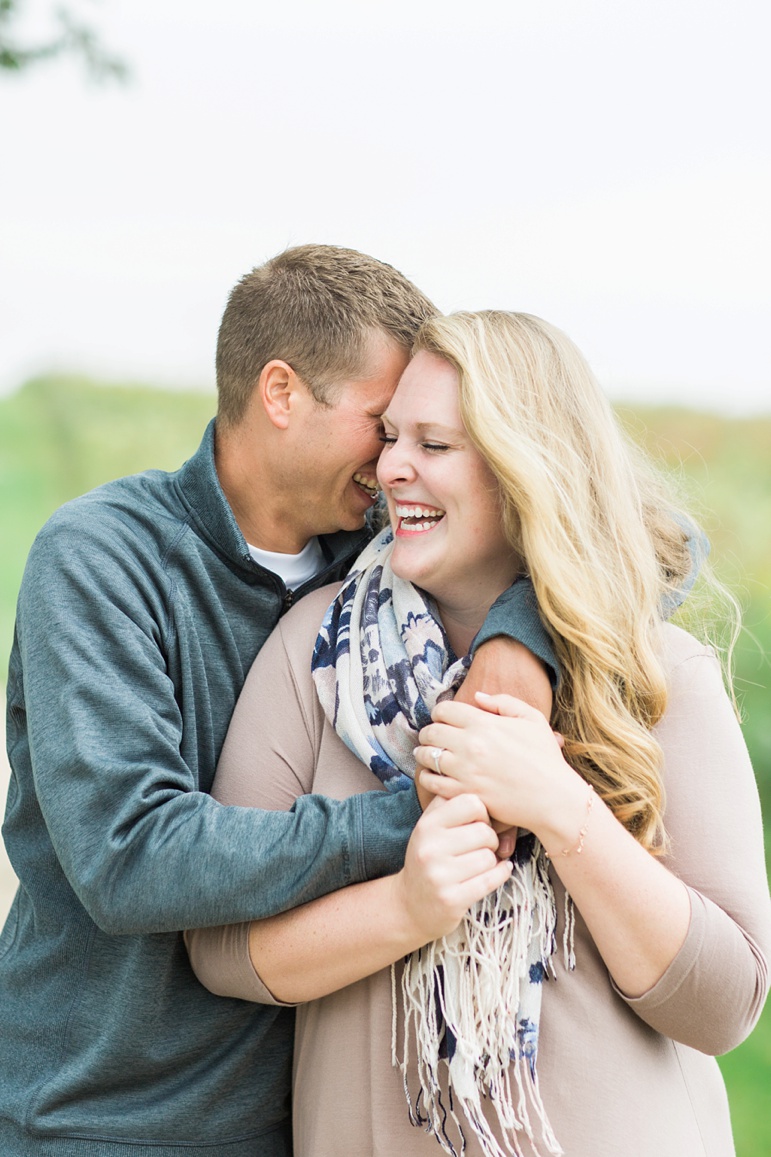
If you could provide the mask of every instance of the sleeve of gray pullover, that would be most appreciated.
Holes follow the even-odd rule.
[[[505,635],[525,645],[544,665],[553,688],[557,686],[559,679],[559,669],[552,642],[541,620],[536,596],[530,579],[523,576],[499,596],[491,608],[473,644],[472,655],[484,643],[496,636]]]
[[[473,644],[472,653],[481,645],[496,636],[505,635],[523,644],[544,664],[553,689],[557,687],[560,677],[559,665],[555,655],[553,644],[540,616],[537,598],[530,577],[522,576],[501,595],[490,610]],[[662,598],[661,609],[663,617],[668,619],[687,598],[709,553],[710,544],[703,532],[688,522],[683,527],[690,556],[691,570],[680,587],[666,592]]]
[[[339,802],[316,796],[300,799],[290,813],[223,807],[200,789],[202,764],[209,764],[207,787],[218,753],[189,735],[191,680],[172,679],[170,669],[191,661],[176,650],[168,602],[142,556],[142,545],[96,519],[93,526],[63,510],[39,536],[32,550],[21,589],[9,680],[8,748],[14,772],[17,814],[28,815],[49,854],[51,847],[76,896],[94,922],[109,934],[150,933],[264,917],[354,882],[397,870],[420,809],[414,792],[399,793],[375,805],[364,795]],[[194,705],[201,716],[215,708],[204,696]],[[202,663],[218,663],[216,646],[200,659]]]

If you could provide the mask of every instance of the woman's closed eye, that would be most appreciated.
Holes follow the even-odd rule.
[[[448,444],[424,441],[420,443],[421,448],[432,453],[441,453],[451,449]],[[384,446],[394,445],[398,439],[396,435],[384,432],[380,432],[379,439]]]

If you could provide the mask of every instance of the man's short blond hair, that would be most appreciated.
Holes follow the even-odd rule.
[[[379,330],[409,351],[422,322],[438,313],[429,299],[392,266],[351,249],[322,245],[304,245],[288,249],[244,276],[231,292],[220,326],[217,351],[218,420],[224,425],[234,425],[242,419],[262,369],[270,360],[279,359],[288,363],[321,404],[333,402],[336,383],[364,374],[372,338]]]

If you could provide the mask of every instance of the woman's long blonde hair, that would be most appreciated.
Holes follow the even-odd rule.
[[[459,374],[461,412],[466,429],[500,482],[506,533],[531,575],[543,620],[553,640],[561,671],[552,724],[565,737],[565,756],[595,789],[642,845],[656,853],[665,847],[660,748],[651,730],[664,713],[668,691],[658,638],[665,607],[675,605],[694,568],[693,547],[702,541],[698,526],[673,502],[673,496],[641,451],[627,439],[581,353],[561,331],[532,315],[487,310],[429,319],[421,328],[414,349],[433,353],[451,363]]]

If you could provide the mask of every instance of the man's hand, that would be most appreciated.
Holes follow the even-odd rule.
[[[400,905],[414,932],[416,943],[426,943],[449,933],[456,928],[469,908],[478,900],[503,884],[511,873],[511,863],[496,860],[495,851],[498,841],[489,824],[485,807],[477,796],[465,794],[448,801],[434,796],[425,814],[419,821],[408,844],[404,868],[392,880]]]

